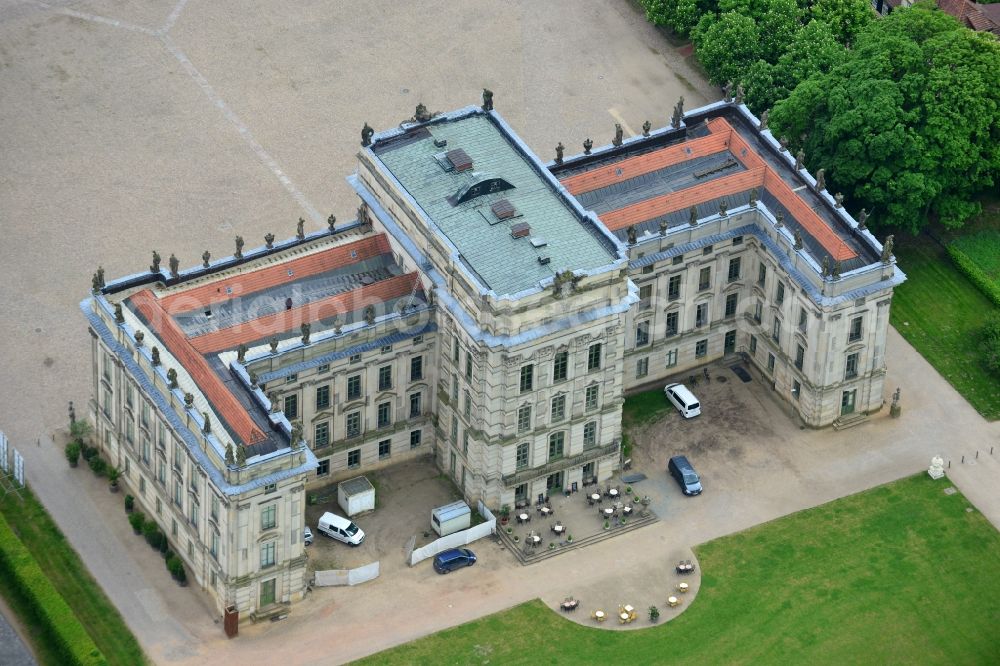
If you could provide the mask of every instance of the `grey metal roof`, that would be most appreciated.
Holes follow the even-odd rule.
[[[564,269],[595,269],[618,260],[612,245],[599,238],[601,231],[571,208],[548,179],[542,177],[537,164],[511,140],[489,115],[474,114],[437,122],[407,130],[403,135],[375,144],[372,150],[429,218],[458,250],[462,260],[488,288],[499,294],[513,294],[536,286],[538,282]],[[503,179],[514,188],[494,191],[457,203],[456,196],[463,188],[491,178]],[[455,169],[446,172],[447,160],[436,156],[460,147],[472,158],[473,169],[459,172]],[[491,209],[492,204],[506,198],[518,212],[514,217],[500,221]],[[516,238],[511,237],[511,226],[525,222],[532,228],[528,237]],[[537,249],[530,242],[530,237],[543,237],[548,243]],[[539,263],[539,257],[549,257],[549,264]]]
[[[339,485],[347,496],[353,496],[362,494],[370,491],[374,491],[374,487],[364,475],[343,481]]]

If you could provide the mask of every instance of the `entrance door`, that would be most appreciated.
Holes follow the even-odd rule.
[[[527,500],[528,487],[526,483],[516,486],[515,491],[515,503],[519,503],[523,502]]]
[[[851,390],[842,392],[841,409],[841,414],[845,415],[853,413],[855,409],[856,390]]]
[[[552,474],[547,477],[547,484],[546,486],[547,490],[551,490],[554,488],[562,488],[563,482],[563,472],[558,472],[553,474]]]
[[[591,462],[586,464],[582,467],[582,479],[585,486],[592,481],[595,476],[595,463]]]
[[[275,602],[276,584],[276,579],[271,579],[263,582],[260,585],[260,593],[259,608],[264,608],[274,603]]]
[[[735,352],[736,344],[736,330],[732,330],[725,333],[724,344],[724,354],[731,354]]]

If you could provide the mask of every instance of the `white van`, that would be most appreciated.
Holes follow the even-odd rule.
[[[327,511],[319,520],[317,527],[318,531],[335,539],[356,547],[361,544],[365,537],[365,533],[354,523],[348,519]]]
[[[700,402],[683,384],[675,383],[666,385],[664,391],[666,396],[671,403],[676,407],[683,417],[690,418],[701,415]]]

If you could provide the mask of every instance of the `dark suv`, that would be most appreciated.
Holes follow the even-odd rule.
[[[473,565],[477,560],[476,556],[471,550],[463,548],[455,548],[440,553],[433,559],[433,567],[436,572],[440,574],[444,574],[463,567]]]
[[[668,468],[669,473],[673,476],[680,486],[685,495],[693,496],[701,494],[702,488],[699,476],[685,456],[675,456],[669,459]]]

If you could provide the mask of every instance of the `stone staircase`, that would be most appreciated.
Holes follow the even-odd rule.
[[[868,415],[863,413],[852,413],[838,418],[832,423],[834,430],[838,431],[860,425],[868,421],[869,419]]]
[[[625,526],[615,526],[584,538],[576,539],[570,544],[560,540],[555,548],[549,548],[547,543],[526,553],[524,543],[515,543],[503,528],[498,528],[497,535],[501,541],[522,565],[527,566],[559,555],[569,551],[606,540],[657,522],[658,518],[653,511],[646,509],[646,516],[637,516],[629,519]]]

